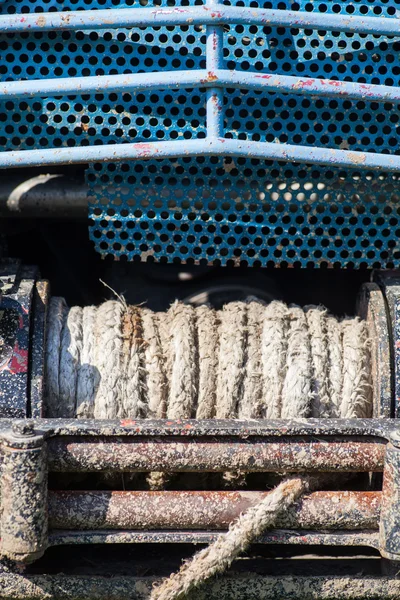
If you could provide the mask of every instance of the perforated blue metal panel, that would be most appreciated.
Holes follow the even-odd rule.
[[[0,143],[5,150],[57,148],[143,142],[143,153],[152,160],[90,164],[86,176],[92,192],[90,233],[99,252],[117,257],[226,263],[394,267],[400,265],[398,172],[367,170],[357,152],[373,152],[394,157],[399,155],[399,102],[370,101],[371,88],[365,87],[362,99],[345,98],[335,81],[400,87],[400,42],[393,36],[243,24],[224,24],[223,29],[223,56],[218,68],[266,77],[273,86],[275,74],[333,80],[327,93],[333,97],[307,95],[307,82],[293,85],[290,92],[225,87],[222,95],[225,139],[310,147],[310,156],[316,147],[346,151],[353,168],[342,169],[333,156],[331,167],[252,158],[250,149],[241,152],[244,156],[191,156],[158,160],[146,148],[151,141],[180,141],[183,155],[192,141],[206,138],[207,90],[199,85],[180,90],[150,90],[55,97],[0,100]],[[2,81],[61,78],[167,71],[178,78],[179,72],[206,69],[206,27],[199,25],[64,31],[59,30],[0,34],[0,72]],[[236,6],[299,11],[312,14],[376,17],[398,20],[400,0],[347,2],[246,2],[237,1]],[[117,0],[23,1],[10,0],[1,4],[3,12],[58,11],[149,6],[146,2],[121,2]],[[168,8],[179,4],[171,1],[155,4]],[[201,4],[182,2],[182,6]]]

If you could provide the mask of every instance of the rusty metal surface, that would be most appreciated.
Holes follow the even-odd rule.
[[[278,442],[265,438],[261,439],[251,438],[245,441],[239,441],[234,438],[214,439],[165,439],[148,438],[143,440],[115,438],[99,438],[82,440],[78,438],[66,439],[59,437],[49,441],[49,466],[52,471],[68,471],[72,472],[93,471],[210,471],[218,472],[241,470],[252,472],[285,471],[289,472],[334,471],[351,472],[380,471],[383,467],[385,444],[380,442],[364,441],[306,441],[293,438]]]
[[[96,470],[130,469],[207,470],[225,471],[243,466],[244,470],[267,471],[302,470],[361,471],[382,470],[387,437],[400,428],[391,420],[376,420],[334,421],[326,420],[250,422],[210,421],[203,422],[189,421],[95,421],[29,420],[14,422],[13,431],[1,431],[4,451],[33,448],[47,438],[50,470],[81,470],[85,472]],[[311,511],[300,505],[299,512],[292,517],[300,521],[301,530],[293,531],[293,521],[286,521],[284,530],[269,531],[259,541],[266,544],[278,544],[356,546],[379,548],[376,521],[379,501],[376,496],[358,496],[350,493],[341,496],[339,503],[320,495],[321,507]],[[119,516],[109,511],[102,526],[108,529],[81,531],[52,530],[48,545],[77,544],[132,543],[207,543],[215,539],[219,534],[204,523],[205,530],[181,531],[182,521],[172,530],[149,529],[132,531],[126,530],[126,521],[122,531],[113,531],[109,520]],[[317,528],[325,521],[324,509],[336,524],[334,531],[310,531],[312,521]],[[345,519],[349,528],[356,518],[364,520],[362,530],[338,531]],[[221,518],[221,507],[214,501],[215,519]],[[88,519],[97,520],[93,505],[88,508]],[[239,495],[235,505],[238,513],[244,497]],[[46,496],[44,491],[41,495],[41,506],[45,510]],[[115,495],[109,501],[103,495],[103,506],[114,502]],[[9,427],[10,422],[4,419],[0,426]],[[35,436],[22,435],[34,429]],[[186,516],[190,518],[190,507],[186,507]],[[13,492],[17,496],[18,483]]]
[[[211,492],[164,491],[160,492],[125,491],[50,491],[49,496],[49,524],[52,529],[77,530],[95,530],[99,529],[118,530],[154,529],[165,530],[224,530],[245,511],[259,502],[267,496],[268,492],[227,491]],[[275,528],[361,530],[378,528],[381,498],[381,492],[340,492],[315,492],[297,502],[289,511],[278,519]]]
[[[400,596],[400,579],[393,577],[363,575],[353,576],[262,576],[252,573],[232,573],[205,583],[200,589],[190,593],[190,600],[335,600],[397,600]],[[143,600],[148,599],[153,586],[158,580],[152,577],[131,577],[125,576],[109,577],[50,575],[38,575],[0,574],[0,587],[2,600],[91,600]]]

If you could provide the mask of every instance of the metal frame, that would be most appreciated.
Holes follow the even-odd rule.
[[[399,463],[400,425],[394,420],[371,419],[234,422],[213,420],[209,421],[135,421],[25,420],[12,422],[2,418],[0,427],[3,455],[2,475],[3,483],[1,526],[2,535],[1,552],[3,556],[23,562],[35,561],[50,545],[103,543],[162,542],[203,543],[215,539],[221,526],[221,516],[204,513],[202,518],[214,526],[209,530],[171,530],[172,521],[161,530],[157,529],[157,514],[146,515],[150,525],[133,530],[122,526],[121,512],[112,523],[112,511],[101,525],[101,513],[112,501],[118,512],[126,504],[143,503],[143,497],[121,492],[119,497],[83,493],[80,498],[87,510],[97,512],[97,525],[92,531],[85,525],[72,529],[77,524],[76,515],[71,517],[71,531],[65,528],[48,532],[49,524],[47,506],[50,501],[50,523],[60,523],[60,514],[57,493],[47,491],[47,472],[146,472],[154,470],[216,472],[236,469],[248,472],[350,472],[385,471],[388,451],[391,467]],[[383,492],[369,496],[361,492],[352,503],[343,502],[341,518],[331,516],[332,531],[319,531],[312,506],[319,505],[319,511],[337,512],[338,493],[332,493],[337,498],[312,496],[291,517],[297,531],[289,529],[269,531],[260,541],[269,544],[304,544],[346,546],[368,546],[379,550],[383,556],[398,560],[400,556],[396,524],[390,516],[399,514],[399,510],[382,510],[386,523],[380,522],[380,536],[375,526],[380,503],[397,502],[397,484],[389,481]],[[359,503],[368,529],[356,527],[354,502]],[[177,500],[187,511],[196,506],[198,498],[195,494]],[[73,512],[74,501],[73,492],[66,495],[66,506]],[[218,502],[222,499],[209,496],[209,502]],[[251,495],[246,501],[254,501]]]
[[[400,98],[400,88],[332,80],[320,80],[279,75],[232,72],[221,68],[223,45],[223,26],[227,24],[252,24],[266,26],[285,26],[295,28],[319,28],[326,30],[393,36],[400,36],[399,18],[357,17],[294,11],[245,8],[219,5],[218,0],[209,0],[205,6],[164,9],[149,8],[10,15],[0,16],[0,32],[11,32],[109,28],[114,27],[142,27],[207,25],[206,70],[147,73],[38,81],[7,82],[0,85],[0,98],[10,98],[18,96],[41,96],[97,92],[192,87],[207,88],[207,134],[205,139],[186,141],[134,143],[91,147],[38,150],[10,151],[0,153],[0,168],[94,162],[113,162],[122,160],[217,155],[273,159],[286,162],[298,162],[354,168],[400,171],[400,156],[281,144],[234,140],[224,138],[223,113],[223,89],[229,87],[289,92],[312,95],[366,99],[381,102],[397,102]]]
[[[192,468],[198,469],[199,447],[205,442],[219,453],[226,447],[239,466],[251,471],[254,463],[247,459],[264,445],[280,444],[281,457],[294,458],[298,468],[300,463],[309,468],[305,447],[317,449],[314,459],[321,466],[320,444],[325,446],[336,472],[360,468],[360,461],[367,461],[369,468],[382,469],[385,447],[389,455],[389,481],[399,461],[400,425],[394,420],[306,420],[253,422],[205,421],[123,421],[31,420],[13,421],[2,419],[0,425],[3,459],[3,500],[1,522],[3,556],[28,562],[38,559],[49,546],[115,543],[209,543],[221,534],[216,530],[124,530],[48,530],[47,509],[47,464],[51,472],[59,459],[68,456],[71,462],[67,470],[79,470],[87,460],[74,447],[98,449],[109,444],[124,451],[133,463],[139,455],[132,451],[132,444],[148,444],[149,438],[157,445],[168,443],[176,448],[170,463],[171,469],[181,466],[184,449],[196,444],[196,450],[192,457]],[[400,594],[399,579],[394,575],[355,575],[350,564],[348,571],[334,574],[331,569],[328,575],[256,575],[245,572],[232,573],[202,585],[199,597],[218,598],[247,598],[251,596],[269,598],[284,597],[290,587],[290,597],[297,600],[307,594],[320,600],[339,599],[383,598],[394,600]],[[49,597],[72,600],[126,597],[147,598],[156,577],[85,575],[57,575],[41,574],[43,567],[35,566],[34,572],[12,572],[3,557],[0,584],[2,597],[22,600],[32,594],[39,600]],[[394,562],[382,561],[381,567],[398,570],[398,530],[383,508],[379,534],[376,524],[378,506],[365,504],[364,512],[367,519],[376,519],[367,530],[343,530],[340,525],[332,531],[313,531],[301,529],[301,518],[307,519],[307,505],[311,505],[311,513],[315,519],[315,502],[329,503],[331,499],[311,495],[298,507],[295,517],[300,523],[300,529],[285,528],[268,532],[258,541],[272,545],[281,544],[368,547],[378,550]],[[391,507],[390,514],[398,516],[400,507],[390,504],[398,498],[396,478],[384,492],[372,493],[374,500]],[[351,518],[357,493],[353,493],[352,508],[344,501],[340,508],[336,497],[330,506],[335,508],[338,521]],[[101,468],[115,469],[114,452],[106,452]],[[55,494],[49,492],[50,525],[56,514]],[[359,450],[349,461],[348,448],[352,445]],[[148,452],[144,458],[151,460],[152,449],[148,445]],[[250,452],[243,454],[243,446],[247,446]],[[367,448],[374,450],[372,455],[365,452]],[[91,525],[96,516],[91,513]],[[64,513],[72,507],[67,504]]]

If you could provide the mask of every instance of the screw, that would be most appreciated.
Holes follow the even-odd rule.
[[[12,423],[12,430],[15,435],[22,436],[32,436],[34,435],[34,431],[33,422],[24,420],[17,420]]]

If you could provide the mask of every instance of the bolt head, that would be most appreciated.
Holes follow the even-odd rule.
[[[390,441],[394,447],[399,448],[400,448],[400,429],[396,429],[390,433]]]
[[[17,420],[12,423],[12,430],[15,435],[22,436],[33,436],[34,434],[34,429],[33,422],[24,420]]]

